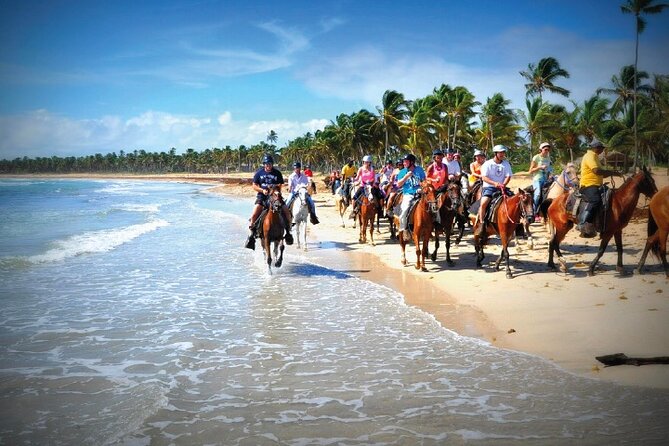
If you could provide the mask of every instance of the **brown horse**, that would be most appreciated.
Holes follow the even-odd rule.
[[[435,223],[434,231],[435,241],[435,251],[430,255],[431,261],[436,261],[438,249],[440,245],[439,240],[439,234],[444,232],[446,249],[446,259],[449,266],[455,265],[450,256],[450,252],[451,236],[455,219],[458,212],[458,206],[453,204],[460,200],[460,191],[456,183],[451,182],[447,184],[447,190],[437,195],[437,204],[439,211],[439,223]],[[464,229],[463,226],[457,239],[456,244],[461,240]]]
[[[364,192],[362,195],[360,209],[357,216],[360,227],[359,243],[367,243],[366,231],[368,227],[372,246],[376,245],[375,244],[373,236],[374,226],[374,219],[378,216],[380,204],[372,192],[372,186],[368,184],[364,186]]]
[[[640,275],[648,253],[651,250],[662,262],[666,277],[669,278],[669,267],[666,256],[666,247],[669,230],[669,186],[665,186],[654,195],[649,203],[648,234],[648,238],[636,271]]]
[[[615,241],[617,252],[617,261],[616,272],[624,273],[622,257],[623,256],[622,229],[626,227],[635,210],[641,193],[649,197],[653,196],[657,190],[655,182],[650,171],[644,167],[639,172],[627,179],[621,187],[612,191],[610,206],[604,217],[604,230],[599,232],[601,240],[598,253],[589,266],[588,275],[592,276],[599,260],[604,253],[612,237]],[[549,220],[549,227],[553,235],[549,244],[549,250],[548,267],[556,269],[553,259],[555,252],[561,265],[560,268],[563,272],[567,272],[567,266],[559,247],[568,232],[577,220],[573,213],[566,210],[567,197],[572,194],[564,194],[552,201],[547,209],[545,217]]]
[[[425,264],[425,258],[428,254],[428,245],[434,226],[434,221],[438,212],[437,203],[434,188],[430,182],[423,180],[420,185],[421,187],[420,197],[414,208],[413,216],[409,221],[413,223],[412,236],[416,249],[416,253],[417,259],[415,268],[423,271],[427,271]],[[404,232],[399,233],[399,240],[402,252],[401,261],[403,265],[407,265],[405,250],[408,240],[405,240]]]
[[[286,227],[286,223],[283,214],[284,201],[281,194],[279,186],[275,186],[270,192],[268,200],[269,205],[261,225],[261,230],[260,234],[265,257],[268,267],[268,273],[271,274],[272,258],[272,252],[276,259],[274,266],[278,268],[282,266],[284,248],[285,248],[283,239]]]
[[[482,262],[484,258],[484,247],[487,242],[487,236],[490,234],[497,234],[501,241],[502,249],[500,255],[495,264],[495,270],[499,270],[499,266],[502,260],[506,259],[506,278],[513,278],[510,268],[510,260],[508,250],[509,243],[514,237],[516,229],[521,222],[521,219],[530,217],[533,213],[533,208],[532,195],[526,192],[522,189],[518,189],[518,193],[512,197],[504,196],[502,201],[495,211],[495,222],[489,222],[486,227],[486,233],[480,236],[475,233],[474,238],[476,257],[476,267],[482,267]]]

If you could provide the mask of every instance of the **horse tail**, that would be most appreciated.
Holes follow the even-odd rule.
[[[648,223],[647,230],[648,237],[652,237],[656,233],[658,229],[658,225],[654,219],[652,214],[649,209]],[[659,238],[656,238],[650,247],[652,253],[659,259],[661,258],[660,249]]]

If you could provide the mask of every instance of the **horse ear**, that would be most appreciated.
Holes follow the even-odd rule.
[[[524,195],[525,194],[525,190],[521,188],[518,189],[520,195]]]

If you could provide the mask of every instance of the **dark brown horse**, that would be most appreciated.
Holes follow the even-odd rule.
[[[379,215],[380,204],[372,192],[372,186],[368,184],[364,186],[364,192],[362,195],[360,209],[357,216],[360,227],[359,243],[367,243],[366,231],[369,229],[371,243],[374,247],[375,244],[373,236],[374,226],[374,219]]]
[[[508,250],[509,243],[514,237],[516,229],[521,222],[521,219],[532,216],[533,210],[532,195],[526,192],[522,189],[518,189],[517,194],[511,197],[505,195],[502,201],[495,211],[495,222],[488,223],[486,227],[486,233],[479,237],[475,232],[474,238],[476,257],[476,267],[482,267],[482,262],[484,258],[484,247],[487,243],[487,236],[491,234],[497,234],[500,238],[502,249],[500,255],[495,264],[495,270],[499,270],[499,266],[502,260],[506,259],[506,278],[513,278],[510,268],[510,260]]]
[[[272,253],[276,259],[274,265],[277,269],[282,266],[284,248],[285,248],[283,239],[287,224],[283,215],[283,210],[284,202],[279,187],[275,186],[270,192],[268,199],[269,205],[265,216],[261,225],[261,239],[265,257],[268,267],[268,273],[271,274],[272,258]]]
[[[445,237],[446,253],[446,259],[449,266],[455,265],[450,256],[450,252],[451,236],[455,219],[459,208],[457,204],[461,199],[460,194],[460,190],[456,183],[451,182],[447,184],[446,190],[437,196],[437,204],[439,211],[439,222],[435,224],[434,230],[435,242],[435,251],[430,255],[431,261],[436,261],[438,249],[440,245],[439,240],[439,234],[443,233]],[[456,242],[457,245],[462,237],[465,228],[462,225],[461,230]]]
[[[648,253],[651,250],[662,262],[666,277],[669,278],[669,264],[667,263],[666,252],[667,239],[669,234],[669,186],[665,186],[654,195],[649,203],[648,234],[648,238],[636,271],[640,275]]]
[[[413,227],[411,231],[416,250],[417,261],[416,262],[416,268],[426,272],[425,259],[428,255],[428,246],[431,235],[433,231],[434,221],[437,215],[438,211],[434,188],[430,182],[423,180],[420,185],[421,187],[420,198],[416,204],[413,213],[413,217],[408,220],[413,223]],[[401,261],[403,265],[407,264],[405,252],[405,248],[408,242],[405,238],[404,232],[399,233],[399,240],[402,252]]]
[[[627,179],[621,187],[612,191],[610,206],[603,219],[604,225],[603,231],[599,231],[601,240],[598,253],[589,266],[588,275],[592,276],[598,262],[604,253],[613,236],[617,251],[617,261],[616,272],[624,273],[623,259],[622,229],[626,227],[630,220],[637,205],[640,194],[652,197],[658,190],[650,171],[644,167],[639,172]],[[555,252],[561,265],[560,269],[564,272],[568,271],[566,262],[562,256],[559,245],[564,239],[567,233],[574,225],[577,219],[572,212],[567,211],[566,207],[567,199],[571,194],[563,194],[551,202],[544,217],[548,219],[552,236],[549,245],[548,267],[556,269],[553,259]]]

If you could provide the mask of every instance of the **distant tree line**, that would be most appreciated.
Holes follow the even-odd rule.
[[[207,149],[199,152],[193,149],[177,155],[175,148],[157,153],[143,150],[76,157],[26,157],[0,161],[0,173],[76,173],[80,172],[131,173],[224,173],[232,171],[250,171],[259,166],[264,153],[274,154],[279,167],[288,168],[293,161],[300,161],[316,170],[328,171],[340,167],[349,157],[359,161],[366,154],[372,154],[379,165],[387,159],[395,160],[409,150],[426,163],[436,147],[451,147],[461,152],[465,160],[471,159],[473,149],[479,148],[490,154],[493,145],[504,144],[510,148],[510,162],[526,166],[541,141],[550,141],[554,148],[552,156],[558,161],[567,162],[583,154],[593,136],[603,140],[611,150],[620,152],[632,163],[648,165],[667,164],[669,155],[669,75],[654,75],[652,81],[646,72],[636,72],[633,65],[623,67],[619,74],[612,76],[610,85],[598,89],[593,96],[581,103],[571,102],[571,108],[551,103],[543,97],[547,93],[569,96],[569,91],[555,84],[558,79],[569,76],[556,59],[548,57],[520,72],[527,90],[526,110],[509,109],[510,102],[499,92],[480,103],[466,87],[442,84],[427,96],[408,101],[401,92],[386,90],[375,113],[364,109],[351,114],[340,114],[322,130],[295,138],[281,148],[276,148],[277,134],[273,129],[268,132],[266,140],[249,147],[245,146]],[[633,114],[635,97],[637,117]]]

